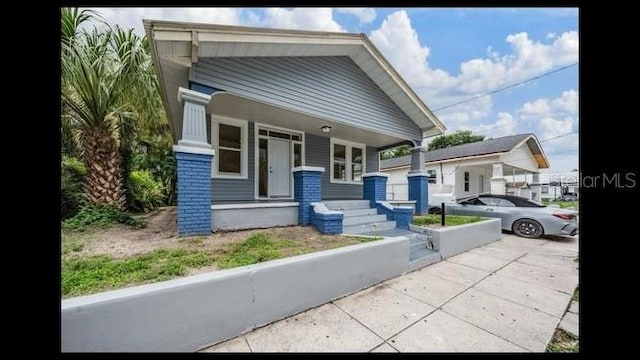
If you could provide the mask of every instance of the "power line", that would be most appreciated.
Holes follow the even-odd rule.
[[[553,140],[570,135],[579,133],[576,131],[572,131],[574,132],[571,132],[563,134],[546,139],[539,141],[540,143],[547,142]]]
[[[577,65],[578,62],[572,64],[564,66],[530,78],[496,89],[490,91],[479,95],[474,96],[465,100],[463,100],[446,105],[433,110],[431,111],[435,112],[472,101],[482,97],[497,93],[516,86],[530,82],[530,81],[538,79],[552,74],[572,67]]]

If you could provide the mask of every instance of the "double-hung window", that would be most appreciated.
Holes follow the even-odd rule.
[[[212,115],[212,142],[215,152],[212,169],[212,176],[215,178],[234,178],[247,179],[247,169],[248,155],[247,142],[248,140],[247,121],[220,116]]]
[[[347,183],[362,184],[362,176],[366,171],[366,146],[363,144],[346,141],[334,138],[330,139],[330,153],[331,161],[330,174],[332,183]]]

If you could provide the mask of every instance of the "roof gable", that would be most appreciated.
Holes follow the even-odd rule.
[[[260,57],[283,56],[293,57],[302,56],[347,56],[416,124],[424,137],[444,133],[445,127],[388,62],[364,34],[356,34],[258,28],[150,20],[144,19],[143,23],[149,40],[155,66],[158,71],[163,98],[169,108],[167,113],[170,118],[179,117],[180,113],[175,107],[173,88],[184,85],[189,80],[184,78],[185,73],[178,71],[176,67],[188,68],[204,57]]]
[[[349,57],[343,56],[323,57],[253,57],[231,58],[203,58],[193,65],[190,77],[191,81],[286,108],[321,118],[329,119],[345,125],[374,130],[379,133],[406,139],[422,139],[421,130],[407,116]]]

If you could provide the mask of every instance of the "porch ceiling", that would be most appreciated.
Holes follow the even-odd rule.
[[[243,119],[253,122],[282,127],[322,136],[328,136],[350,141],[362,143],[377,148],[399,143],[404,140],[396,137],[347,126],[325,119],[297,112],[262,102],[225,92],[218,92],[213,95],[208,107],[208,111],[213,114]],[[321,126],[330,126],[332,130],[328,133],[322,132]]]

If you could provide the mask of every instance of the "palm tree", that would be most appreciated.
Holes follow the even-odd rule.
[[[148,139],[160,137],[162,141],[155,141],[161,148],[170,147],[172,143],[158,88],[157,78],[153,67],[147,38],[136,34],[133,29],[125,30],[117,26],[112,28],[101,19],[99,14],[86,10],[63,8],[62,13],[62,32],[61,36],[62,52],[62,93],[63,135],[64,147],[71,148],[77,143],[87,170],[85,193],[91,202],[104,205],[115,205],[122,208],[125,203],[125,176],[131,169],[131,155],[133,150]],[[82,24],[96,19],[106,26],[102,31],[94,27],[92,31],[79,30]],[[69,136],[72,132],[79,136]]]
[[[62,88],[63,116],[71,122],[81,135],[80,140],[83,160],[87,169],[85,191],[88,200],[98,205],[112,205],[122,209],[125,203],[119,141],[121,124],[133,117],[132,106],[126,99],[126,95],[135,77],[132,70],[137,54],[130,52],[121,57],[114,56],[114,39],[111,29],[100,31],[94,27],[92,31],[79,31],[77,26],[92,19],[93,13],[68,9],[62,9]]]

